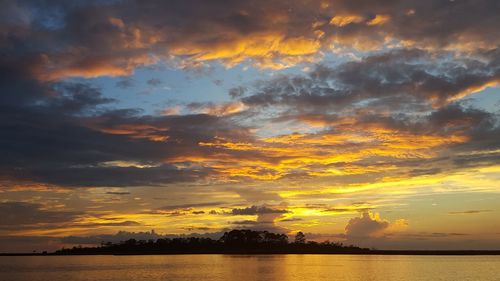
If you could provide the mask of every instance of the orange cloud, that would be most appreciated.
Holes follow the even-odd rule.
[[[26,36],[38,32],[27,26],[23,30],[10,25],[7,33],[26,41],[35,50],[30,50],[30,54],[40,55],[45,54],[50,60],[36,68],[37,78],[50,81],[72,77],[89,77],[130,75],[136,68],[163,60],[193,66],[197,62],[218,61],[230,67],[247,61],[255,67],[278,69],[292,66],[302,62],[317,61],[325,50],[348,48],[363,50],[379,50],[389,48],[412,47],[435,51],[445,49],[462,54],[475,53],[498,46],[498,38],[493,27],[497,22],[489,7],[484,3],[472,7],[470,3],[453,3],[457,6],[451,11],[445,7],[433,7],[427,12],[420,11],[410,3],[395,5],[389,2],[376,5],[368,2],[353,6],[347,1],[336,1],[332,3],[319,0],[305,3],[300,1],[272,1],[258,6],[239,1],[228,3],[213,3],[208,7],[187,4],[153,3],[146,5],[132,5],[128,3],[108,3],[104,9],[100,4],[79,11],[74,7],[61,8],[61,12],[68,22],[59,29],[41,29],[39,36]],[[488,20],[477,22],[477,17],[469,13],[472,8],[485,14]],[[453,24],[455,18],[463,18],[464,26]],[[78,15],[79,23],[72,21],[74,15]],[[348,25],[357,25],[352,30]],[[472,28],[462,28],[468,24]]]
[[[264,68],[282,68],[294,64],[293,60],[286,64],[286,59],[291,59],[295,57],[299,60],[305,60],[304,56],[314,55],[321,47],[320,43],[316,40],[303,37],[296,37],[286,38],[282,33],[261,33],[242,37],[236,36],[227,41],[208,45],[192,43],[183,43],[171,49],[171,54],[177,56],[190,56],[192,60],[201,62],[206,61],[219,60],[230,67],[249,59],[255,60],[255,63]]]
[[[124,135],[128,136],[133,139],[148,139],[152,141],[159,142],[164,142],[169,139],[168,132],[168,128],[162,128],[149,125],[135,124],[123,124],[102,128],[103,127],[98,127],[94,124],[88,124],[88,126],[93,128],[101,132],[109,134],[120,135]]]
[[[339,27],[343,27],[352,23],[359,23],[363,21],[364,21],[364,17],[357,15],[336,15],[330,20],[330,24]]]
[[[392,165],[384,165],[380,162],[375,165],[354,165],[355,162],[376,157],[385,157],[392,159],[433,158],[438,152],[440,147],[450,144],[466,142],[469,138],[458,135],[445,136],[431,135],[421,135],[406,133],[379,127],[366,127],[361,134],[358,127],[354,129],[346,129],[340,134],[295,134],[264,138],[254,142],[234,142],[221,138],[213,142],[199,142],[200,146],[217,148],[227,152],[223,162],[216,158],[204,161],[219,163],[211,166],[231,178],[247,177],[253,179],[272,180],[284,177],[293,172],[301,171],[311,176],[331,176],[363,174],[387,171],[397,169]],[[249,157],[237,156],[240,151],[261,156]],[[328,167],[337,163],[343,163],[338,167]],[[235,156],[231,156],[234,152]]]
[[[196,113],[200,113],[207,114],[215,116],[222,116],[229,115],[241,112],[248,108],[246,105],[239,101],[234,102],[229,102],[218,104],[208,104],[192,105],[191,110]]]
[[[386,15],[376,15],[376,17],[366,23],[368,24],[366,25],[371,26],[382,25],[386,23],[390,20],[390,16]]]
[[[111,56],[105,56],[87,57],[79,51],[75,51],[70,54],[54,56],[42,55],[41,63],[32,67],[32,71],[39,80],[48,81],[58,80],[73,77],[79,77],[92,78],[104,76],[124,76],[131,75],[135,69],[140,66],[150,65],[156,63],[157,59],[146,54],[142,54],[123,58],[114,58]]]

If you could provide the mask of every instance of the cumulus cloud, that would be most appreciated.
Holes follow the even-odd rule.
[[[392,223],[384,219],[382,219],[378,213],[364,212],[361,217],[357,217],[350,219],[348,224],[346,225],[345,230],[346,237],[349,239],[357,239],[366,238],[381,237],[385,235],[387,230],[391,230],[393,231],[404,227],[409,223],[405,220],[399,220]]]
[[[346,234],[349,237],[357,237],[355,238],[363,237],[367,237],[378,236],[382,235],[384,230],[388,228],[390,224],[388,221],[381,219],[378,213],[364,212],[361,217],[352,218],[348,224],[345,228]]]

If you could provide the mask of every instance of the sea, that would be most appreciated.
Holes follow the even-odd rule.
[[[94,280],[119,281],[159,280],[182,281],[202,280],[206,281],[221,280],[247,281],[254,280],[271,280],[286,281],[290,280],[311,281],[331,280],[342,281],[430,281],[500,281],[500,256],[413,256],[407,255],[395,256],[373,255],[306,255],[149,255],[125,256],[0,256],[0,281],[88,281]]]

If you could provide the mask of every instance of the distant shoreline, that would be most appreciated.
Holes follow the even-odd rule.
[[[287,252],[279,251],[273,252],[259,251],[223,252],[219,251],[205,252],[141,252],[119,253],[74,253],[70,254],[52,253],[0,253],[0,256],[84,256],[107,255],[120,256],[143,255],[396,255],[419,256],[473,256],[496,255],[500,255],[500,250],[420,250],[370,250],[368,251],[344,252]]]
[[[210,238],[189,237],[169,238],[163,238],[155,240],[143,240],[129,239],[116,244],[108,242],[95,247],[83,247],[63,248],[54,252],[8,253],[0,253],[0,256],[67,256],[76,255],[80,256],[87,255],[208,255],[305,255],[395,255],[435,255],[451,256],[480,255],[500,255],[500,250],[383,250],[364,248],[352,245],[343,245],[342,243],[326,241],[321,242],[307,241],[304,234],[299,231],[295,237],[294,242],[290,243],[287,235],[274,233],[266,231],[257,231],[246,229],[236,229],[224,233],[217,241]]]

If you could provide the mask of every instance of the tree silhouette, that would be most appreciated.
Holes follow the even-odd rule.
[[[301,232],[300,231],[296,234],[294,242],[297,244],[304,244],[306,243],[306,239],[305,235]]]
[[[328,241],[320,243],[312,241],[306,243],[305,235],[301,232],[298,232],[295,237],[294,243],[289,243],[287,235],[283,234],[273,233],[266,231],[257,231],[245,229],[233,230],[224,233],[220,239],[214,240],[209,238],[189,237],[167,238],[161,238],[156,240],[142,240],[130,239],[117,244],[109,243],[103,243],[98,247],[74,247],[70,249],[62,249],[53,253],[64,255],[99,254],[227,254],[259,254],[314,253],[357,253],[369,251],[369,249],[364,249],[353,246],[344,246],[340,243],[332,243]]]

